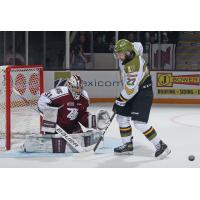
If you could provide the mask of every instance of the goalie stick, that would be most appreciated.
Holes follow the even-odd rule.
[[[57,124],[56,127],[56,132],[60,135],[61,135],[62,138],[74,149],[79,153],[84,152],[85,152],[85,150],[75,139],[70,136],[70,134],[69,134],[64,130]]]

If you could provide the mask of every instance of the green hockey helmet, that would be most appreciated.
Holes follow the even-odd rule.
[[[121,39],[117,41],[114,47],[114,54],[115,58],[117,58],[117,54],[122,53],[125,55],[125,59],[127,60],[131,60],[135,55],[136,53],[132,43],[129,41],[125,39]]]
[[[118,40],[115,45],[114,50],[115,53],[126,53],[127,51],[131,52],[129,51],[134,51],[134,50],[133,46],[131,42],[125,39],[120,39],[122,40]]]

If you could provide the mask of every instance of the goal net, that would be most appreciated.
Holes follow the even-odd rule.
[[[43,67],[39,65],[32,66],[0,66],[0,150],[9,150],[15,146],[17,146],[27,135],[32,134],[40,133],[41,118],[38,112],[33,109],[37,109],[37,102],[40,95],[43,91]]]

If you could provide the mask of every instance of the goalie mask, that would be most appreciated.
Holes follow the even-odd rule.
[[[72,95],[75,100],[79,100],[80,98],[80,96],[83,90],[83,81],[79,75],[72,75],[68,81],[67,84],[69,89],[72,94]]]

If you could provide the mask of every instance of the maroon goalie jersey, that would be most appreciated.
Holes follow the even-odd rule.
[[[80,132],[81,128],[78,122],[79,122],[86,127],[88,127],[88,118],[89,114],[87,111],[87,109],[89,105],[89,98],[87,92],[83,90],[80,97],[80,100],[74,100],[74,99],[69,89],[65,86],[61,87],[58,87],[49,91],[50,92],[43,93],[39,99],[38,104],[38,108],[41,112],[48,106],[57,107],[61,107],[58,111],[58,115],[57,122],[67,133]]]

